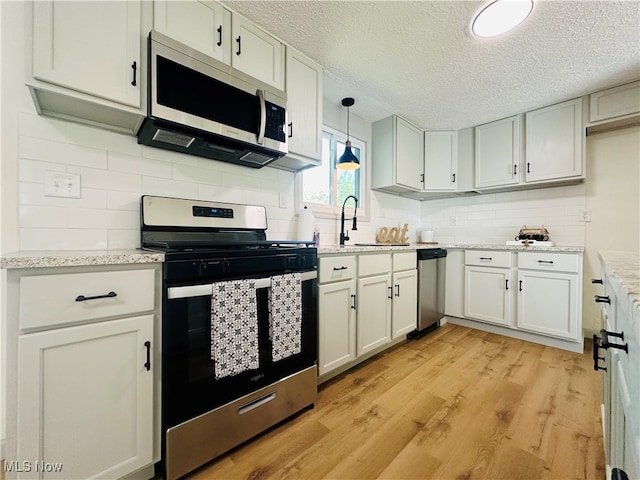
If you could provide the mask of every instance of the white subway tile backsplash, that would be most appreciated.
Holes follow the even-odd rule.
[[[198,194],[197,198],[204,200],[231,203],[242,203],[243,199],[243,192],[240,187],[214,186],[199,184],[197,186],[198,190]]]
[[[84,187],[91,188],[102,189],[108,191],[112,190],[119,191],[141,192],[142,184],[142,177],[139,175],[99,169],[85,168],[74,166],[69,166],[68,171],[72,173],[77,173],[81,175],[81,182]]]
[[[90,250],[101,249],[103,250],[107,248],[107,229],[74,229],[64,228],[58,229],[36,228],[20,228],[20,250]]]
[[[108,191],[106,192],[107,200],[106,208],[113,210],[126,210],[139,212],[141,200],[141,193],[127,192]]]
[[[19,166],[19,179],[24,182],[36,182],[43,183],[45,178],[45,172],[49,171],[62,172],[66,172],[67,166],[62,163],[52,163],[33,160],[21,159]]]
[[[29,205],[52,206],[72,208],[107,208],[107,192],[103,190],[99,190],[86,188],[81,188],[81,198],[75,198],[53,197],[44,195],[44,184],[38,183],[20,182],[20,205]]]
[[[241,175],[233,173],[227,172],[222,172],[222,185],[242,185],[246,188],[257,190],[261,189],[262,185],[261,180],[259,177],[251,175]]]
[[[24,112],[19,113],[18,124],[19,133],[21,136],[34,137],[47,140],[65,142],[68,137],[67,133],[69,122],[62,121]]]
[[[155,177],[143,176],[142,179],[142,191],[147,194],[174,197],[195,198],[198,193],[198,185],[194,183],[169,179],[163,179]]]
[[[172,164],[167,162],[128,155],[115,152],[108,152],[108,169],[111,171],[123,172],[165,178],[172,178]]]
[[[191,156],[168,150],[161,149],[144,145],[142,145],[142,157],[144,158],[155,159],[169,162],[174,164],[178,164],[194,166],[199,166],[199,157]]]
[[[142,153],[142,145],[137,143],[136,137],[122,133],[119,133],[77,123],[70,123],[67,130],[68,142],[73,144],[82,145],[110,152],[117,152],[134,156],[139,158]]]
[[[108,232],[108,249],[120,250],[121,249],[133,249],[140,248],[140,231],[139,227],[135,229],[110,229]]]
[[[21,136],[19,140],[19,157],[23,159],[38,160],[47,162],[62,163],[69,165],[75,165],[84,167],[101,168],[107,168],[107,152],[103,150],[32,137]]]
[[[197,167],[177,164],[172,165],[172,179],[196,183],[201,183],[209,185],[220,185],[222,176],[220,172],[210,169],[205,169]]]
[[[34,206],[26,205],[22,205],[19,211],[21,226],[27,228],[65,228],[68,226],[67,217],[67,209],[58,207]]]
[[[68,225],[70,228],[87,229],[95,229],[99,228],[116,229],[139,228],[140,224],[140,217],[138,212],[122,210],[108,210],[86,209],[76,208],[78,209],[69,209],[68,218]]]

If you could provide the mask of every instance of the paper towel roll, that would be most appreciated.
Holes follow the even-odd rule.
[[[299,215],[298,232],[298,241],[313,241],[314,221],[314,217],[310,210],[306,205]]]

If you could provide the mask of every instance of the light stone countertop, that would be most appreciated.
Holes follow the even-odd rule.
[[[155,263],[164,261],[164,253],[144,251],[140,249],[132,249],[130,250],[108,250],[56,251],[25,251],[3,254],[0,260],[0,268],[7,269],[39,268],[52,267],[81,266],[128,264]]]
[[[494,244],[434,244],[415,243],[405,246],[388,246],[384,245],[376,246],[361,246],[350,244],[344,246],[334,245],[320,245],[317,251],[319,255],[330,255],[348,253],[360,253],[390,251],[408,251],[420,249],[436,248],[451,249],[476,249],[491,250],[514,251],[538,251],[584,253],[584,247],[574,246],[556,246],[552,247],[546,246],[510,246]]]
[[[635,331],[636,338],[640,340],[640,256],[638,253],[609,251],[600,251],[599,254],[603,268],[607,276],[612,279],[612,286],[615,291],[615,295],[619,300],[618,307],[622,309],[631,322]]]

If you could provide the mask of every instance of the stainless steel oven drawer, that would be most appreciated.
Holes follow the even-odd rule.
[[[166,480],[175,480],[191,471],[315,402],[317,395],[317,367],[315,365],[236,400],[167,430],[166,435]]]

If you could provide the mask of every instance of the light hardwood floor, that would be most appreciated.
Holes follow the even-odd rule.
[[[448,324],[421,338],[408,342],[380,355],[320,386],[315,409],[306,410],[210,463],[189,476],[189,480],[220,479],[506,479],[605,479],[600,409],[600,374],[592,370],[590,342],[582,355]]]

